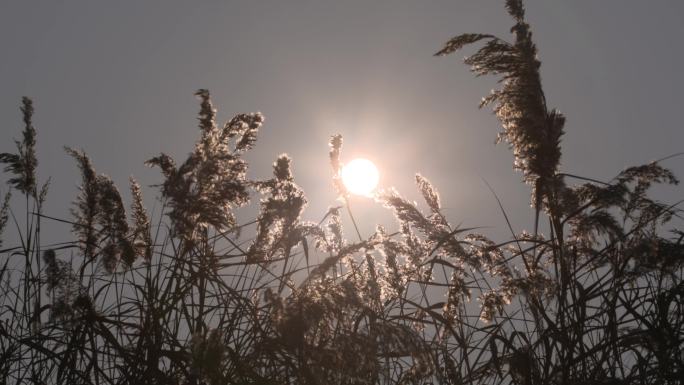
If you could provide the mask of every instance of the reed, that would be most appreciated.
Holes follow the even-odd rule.
[[[130,209],[110,178],[98,172],[85,152],[67,147],[83,178],[69,218],[58,220],[72,229],[73,239],[56,247],[40,247],[41,220],[55,220],[42,214],[49,183],[37,186],[33,103],[26,97],[22,102],[24,128],[15,153],[0,154],[10,188],[0,209],[0,230],[13,225],[20,238],[0,250],[0,384],[466,384],[681,384],[684,377],[684,287],[682,273],[684,231],[668,228],[671,219],[682,214],[678,207],[653,200],[648,194],[653,183],[679,183],[672,173],[656,162],[623,170],[611,181],[601,182],[562,173],[559,167],[565,117],[547,105],[539,72],[540,64],[521,0],[506,0],[506,7],[514,22],[512,42],[487,34],[462,34],[448,41],[436,55],[448,55],[476,42],[482,46],[465,61],[477,75],[496,75],[502,86],[484,99],[502,124],[501,138],[514,151],[515,167],[530,186],[535,228],[517,235],[511,228],[511,238],[498,243],[472,229],[453,226],[443,212],[439,192],[424,176],[416,175],[416,184],[426,203],[420,207],[391,190],[378,198],[396,217],[395,229],[378,228],[370,237],[345,236],[343,206],[330,208],[319,224],[300,219],[308,199],[293,177],[294,162],[284,153],[274,161],[271,179],[249,180],[244,156],[254,146],[264,118],[260,113],[240,114],[219,126],[208,90],[199,90],[199,137],[187,158],[180,163],[163,153],[146,163],[161,170],[162,181],[156,186],[164,210],[152,219],[144,206],[141,186],[132,178]],[[343,139],[338,134],[329,140],[333,184],[344,203],[348,195],[339,177]],[[254,218],[240,222],[235,209],[254,204],[260,210]],[[249,201],[253,192],[260,194],[257,202]]]

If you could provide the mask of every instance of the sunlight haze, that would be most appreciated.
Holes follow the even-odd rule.
[[[255,149],[250,154],[250,177],[265,178],[271,174],[271,162],[283,151],[292,156],[294,177],[307,193],[309,204],[304,216],[317,222],[335,201],[327,152],[329,136],[340,132],[344,137],[343,158],[350,159],[372,153],[383,174],[383,187],[395,187],[405,196],[418,200],[413,174],[422,172],[440,191],[448,220],[468,226],[494,226],[497,234],[507,234],[501,213],[483,180],[490,182],[514,222],[530,227],[533,220],[528,206],[529,188],[519,183],[522,175],[511,171],[512,157],[505,144],[493,145],[500,126],[488,109],[477,110],[478,103],[496,84],[494,78],[475,79],[460,59],[473,49],[447,57],[431,56],[451,37],[464,32],[492,32],[510,40],[510,20],[499,0],[476,1],[252,1],[40,2],[4,1],[0,6],[0,80],[0,120],[3,136],[18,138],[20,126],[20,97],[26,94],[35,100],[40,179],[53,177],[46,212],[59,218],[69,215],[64,203],[74,198],[79,177],[76,167],[62,149],[63,145],[84,149],[92,158],[96,171],[110,175],[119,186],[125,186],[131,173],[146,187],[161,181],[158,171],[144,167],[143,162],[162,151],[178,159],[187,154],[197,136],[195,89],[209,88],[221,124],[237,113],[261,111],[266,119]],[[684,81],[679,69],[684,54],[677,48],[684,33],[684,3],[677,1],[585,1],[535,0],[525,3],[542,63],[542,72],[549,105],[560,109],[567,116],[562,171],[607,181],[627,166],[640,164],[684,150],[684,133],[679,112]],[[369,200],[355,204],[371,232],[377,217],[388,213]],[[678,157],[665,163],[681,177],[684,172],[684,158]],[[674,190],[665,190],[662,198],[677,201]],[[12,141],[0,143],[0,152],[13,150]],[[63,234],[50,240],[63,241]]]

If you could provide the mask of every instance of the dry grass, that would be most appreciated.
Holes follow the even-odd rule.
[[[507,0],[507,8],[515,22],[513,43],[490,35],[463,34],[449,41],[437,55],[445,55],[482,40],[486,43],[466,61],[477,74],[501,75],[502,86],[482,103],[491,104],[504,129],[501,136],[514,150],[516,167],[531,186],[537,226],[532,233],[514,234],[509,241],[497,243],[471,229],[454,227],[442,213],[439,193],[425,177],[415,177],[427,212],[392,191],[380,199],[397,216],[396,230],[380,228],[366,239],[347,238],[341,224],[342,207],[331,208],[321,223],[308,223],[299,218],[306,205],[306,195],[293,179],[290,159],[284,154],[275,161],[272,179],[247,180],[244,155],[255,143],[263,118],[259,113],[238,115],[220,127],[207,90],[200,91],[199,138],[188,158],[179,164],[163,153],[147,163],[161,169],[164,181],[158,186],[164,209],[161,217],[149,219],[138,183],[131,179],[133,201],[129,210],[109,177],[97,173],[85,152],[67,149],[82,173],[82,183],[69,221],[75,238],[58,248],[40,250],[40,225],[47,186],[37,187],[32,101],[23,100],[25,129],[16,154],[0,154],[16,198],[6,198],[0,212],[0,229],[14,225],[20,235],[18,247],[5,245],[0,256],[0,384],[473,384],[680,384],[684,375],[684,287],[682,283],[683,231],[664,232],[669,219],[680,214],[678,207],[654,201],[646,194],[653,183],[678,183],[672,174],[657,163],[629,168],[610,181],[569,185],[569,176],[558,172],[564,118],[547,107],[539,75],[539,62],[521,1]],[[343,138],[335,135],[329,143],[334,185],[344,199],[347,193],[338,179]],[[260,193],[259,216],[244,224],[237,223],[235,209],[248,204],[251,190]]]

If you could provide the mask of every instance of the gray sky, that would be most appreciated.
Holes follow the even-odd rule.
[[[489,111],[476,109],[479,101],[495,84],[493,79],[474,78],[460,61],[466,52],[443,58],[431,57],[449,37],[466,32],[490,32],[508,38],[511,21],[505,13],[502,0],[394,1],[22,1],[6,0],[0,3],[0,151],[14,151],[11,138],[21,136],[20,97],[26,95],[34,98],[41,180],[53,178],[46,214],[65,217],[80,177],[73,161],[62,151],[63,144],[87,150],[99,172],[110,174],[127,196],[127,179],[132,173],[145,186],[161,181],[158,170],[144,168],[143,161],[163,151],[182,161],[197,137],[196,118],[199,103],[192,95],[197,88],[210,88],[221,123],[240,112],[262,111],[267,120],[252,155],[251,176],[268,177],[271,163],[283,151],[293,156],[295,177],[308,194],[310,205],[304,217],[317,221],[334,202],[326,144],[330,135],[339,132],[345,136],[344,159],[362,156],[374,160],[382,172],[382,186],[394,186],[411,199],[419,199],[413,184],[414,172],[421,172],[439,188],[450,221],[468,226],[493,226],[490,234],[505,234],[502,215],[482,180],[486,179],[499,195],[519,231],[530,225],[529,190],[512,170],[512,156],[505,145],[493,145],[499,126]],[[527,0],[526,6],[540,52],[544,85],[549,103],[567,115],[563,171],[606,180],[625,168],[684,150],[684,131],[681,123],[684,1],[609,0],[595,1]],[[367,234],[383,216],[383,209],[366,199],[353,202]],[[672,201],[684,198],[681,187],[659,190],[660,197]],[[684,178],[684,156],[665,163]],[[65,235],[45,236],[54,242]]]

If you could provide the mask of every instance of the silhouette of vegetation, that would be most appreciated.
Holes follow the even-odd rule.
[[[162,153],[146,163],[161,170],[159,192],[164,212],[152,219],[144,206],[141,187],[131,178],[132,202],[128,210],[113,180],[97,172],[85,152],[67,147],[83,178],[68,221],[75,239],[58,245],[40,246],[41,220],[53,219],[42,214],[48,183],[38,188],[32,101],[24,97],[22,110],[25,127],[15,153],[0,154],[14,198],[7,192],[0,210],[0,230],[15,225],[19,245],[4,245],[0,255],[0,384],[452,384],[681,384],[684,377],[684,288],[682,272],[684,232],[665,227],[681,210],[649,198],[649,188],[656,183],[678,183],[673,174],[656,162],[626,169],[608,183],[579,178],[559,171],[564,116],[547,106],[539,72],[540,64],[521,0],[506,0],[506,7],[514,22],[512,43],[488,34],[464,34],[451,39],[437,55],[447,55],[479,42],[480,48],[465,61],[477,75],[498,75],[502,85],[480,103],[491,105],[503,128],[500,137],[513,150],[516,168],[530,186],[535,227],[531,233],[511,234],[511,239],[498,243],[472,229],[452,226],[442,211],[440,194],[424,176],[416,175],[416,184],[425,201],[425,210],[391,190],[377,198],[396,215],[397,229],[378,228],[369,238],[345,237],[342,218],[353,213],[343,206],[331,207],[319,224],[300,219],[308,199],[293,178],[291,158],[281,154],[274,163],[271,179],[249,180],[244,155],[253,147],[264,118],[260,113],[241,114],[219,127],[208,90],[198,90],[200,137],[184,162]],[[338,134],[329,140],[333,185],[344,202],[349,198],[339,177],[343,140]],[[252,220],[240,224],[235,209],[252,204],[250,194],[259,194],[259,214]],[[24,195],[24,206],[15,201]]]

